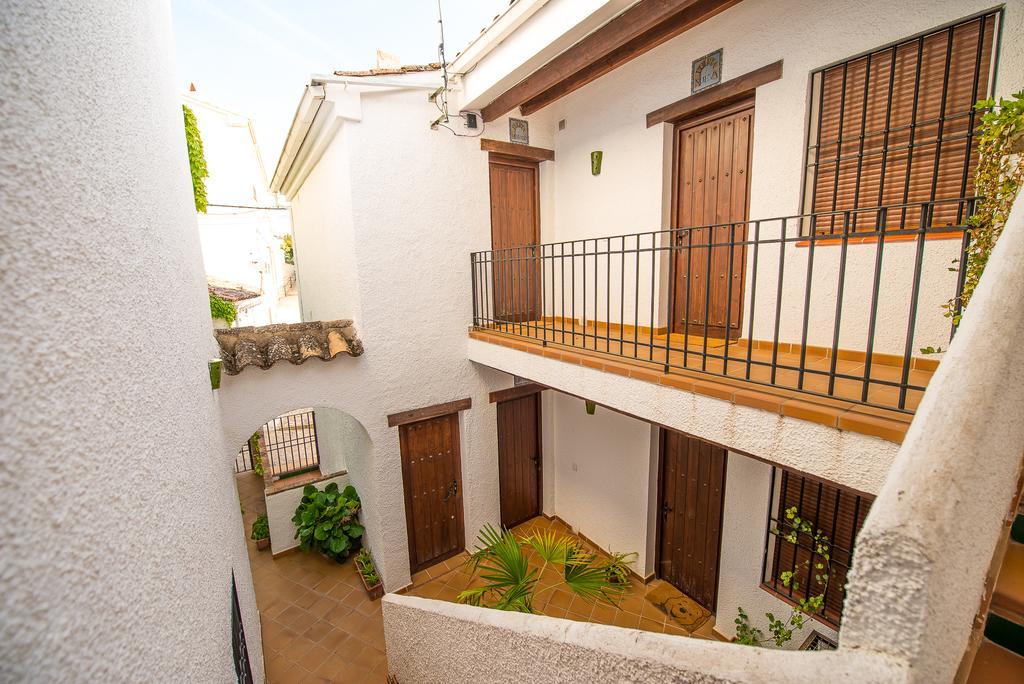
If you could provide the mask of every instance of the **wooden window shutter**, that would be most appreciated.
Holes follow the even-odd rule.
[[[976,152],[975,133],[982,117],[972,106],[989,95],[998,12],[993,12],[823,69],[813,74],[813,97],[806,180],[809,211],[815,213],[838,212],[854,209],[938,201],[929,224],[935,227],[962,223],[962,203],[941,201],[972,196]],[[875,230],[876,213],[868,212],[851,215],[851,230]],[[886,227],[898,226],[910,216],[916,229],[920,210],[915,208],[905,212],[890,212]],[[842,232],[842,216],[817,218],[817,232]]]
[[[848,572],[853,560],[854,541],[875,498],[781,469],[781,482],[773,508],[772,530],[782,529],[787,509],[795,506],[799,516],[829,538],[831,563],[823,610],[820,615],[824,621],[837,627],[841,618]],[[799,534],[797,546],[787,542],[775,534],[769,534],[769,542],[774,548],[771,572],[764,579],[764,585],[774,593],[794,601],[819,594],[822,586],[815,579],[816,565],[824,560],[815,552],[809,536]],[[782,572],[793,572],[797,588],[785,587],[781,580]]]

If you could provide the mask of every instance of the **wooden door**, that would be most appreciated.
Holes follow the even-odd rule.
[[[662,429],[659,495],[661,512],[658,534],[657,574],[694,600],[713,612],[716,606],[721,525],[725,483],[726,453],[724,449],[674,431]]]
[[[730,222],[744,222],[748,216],[749,167],[754,106],[750,103],[712,118],[677,127],[675,135],[675,168],[674,228],[700,227],[678,232],[675,239],[675,292],[673,326],[675,332],[722,337],[728,332],[731,339],[739,336],[742,318],[745,254],[745,247],[741,245],[730,248],[727,243],[745,241],[747,233],[745,222],[731,226]]]
[[[503,526],[510,528],[541,514],[542,472],[540,418],[540,393],[536,392],[519,398],[499,402],[497,406],[498,452],[501,522]]]
[[[492,155],[489,168],[493,259],[492,270],[494,318],[501,321],[525,321],[536,320],[540,296],[540,284],[537,248],[539,241],[539,214],[538,163]]]
[[[400,440],[411,570],[415,572],[459,553],[464,547],[464,530],[458,414],[451,414],[400,426]]]

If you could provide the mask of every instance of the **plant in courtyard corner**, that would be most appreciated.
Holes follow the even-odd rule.
[[[973,193],[979,197],[973,215],[968,219],[970,242],[966,252],[966,263],[962,264],[964,283],[960,296],[944,303],[945,315],[958,325],[978,283],[993,249],[1003,229],[1015,198],[1024,180],[1024,156],[1019,151],[1024,135],[1024,91],[1012,94],[1012,99],[1001,99],[997,105],[992,99],[979,101],[974,108],[985,111],[977,136],[978,146],[978,160]],[[957,271],[958,260],[953,260],[955,265],[950,271]]]
[[[364,546],[357,555],[355,560],[357,568],[363,581],[364,587],[371,600],[379,598],[383,595],[383,588],[381,579],[377,571],[370,551]]]
[[[341,491],[333,481],[321,491],[311,484],[304,487],[303,495],[292,519],[296,527],[295,538],[299,539],[301,548],[307,551],[315,549],[339,562],[345,559],[359,542],[364,530],[357,517],[360,510],[360,501],[355,489],[349,484]]]
[[[752,625],[749,617],[742,607],[738,607],[738,615],[734,622],[736,626],[736,642],[744,645],[763,646],[773,643],[780,647],[791,639],[794,632],[803,628],[807,618],[819,612],[823,606],[831,574],[830,556],[831,548],[829,538],[808,521],[800,517],[796,506],[786,509],[786,516],[779,528],[771,530],[781,541],[793,545],[795,555],[801,535],[804,535],[814,553],[803,563],[796,565],[793,570],[780,573],[779,577],[785,587],[797,590],[800,586],[796,578],[805,569],[810,577],[810,564],[815,555],[821,559],[814,563],[814,584],[818,591],[812,595],[808,586],[808,597],[797,599],[797,605],[786,619],[778,618],[772,613],[767,613],[769,638],[765,637],[763,630]]]
[[[220,298],[211,293],[209,297],[211,316],[214,319],[222,319],[230,326],[235,320],[238,314],[237,309],[234,303]]]
[[[561,570],[562,584],[578,596],[595,603],[601,602],[614,605],[626,586],[610,580],[610,561],[599,561],[596,554],[585,551],[575,539],[548,531],[538,532],[520,537],[505,528],[498,530],[488,524],[478,534],[478,546],[467,563],[470,572],[477,575],[484,583],[461,592],[457,598],[458,602],[503,610],[532,613],[536,598],[559,587],[559,582],[538,589],[538,582],[549,565]],[[526,551],[531,550],[543,562],[539,569],[531,567]]]
[[[257,542],[257,548],[263,550],[269,546],[269,522],[266,514],[262,514],[253,521],[251,528],[251,539]]]

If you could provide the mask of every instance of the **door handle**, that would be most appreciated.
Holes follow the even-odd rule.
[[[456,495],[458,490],[458,481],[454,479],[447,485],[444,497],[443,496],[443,501],[446,502],[452,497]]]
[[[662,509],[663,515],[667,516],[673,509],[669,504],[667,501],[663,502],[663,506]]]

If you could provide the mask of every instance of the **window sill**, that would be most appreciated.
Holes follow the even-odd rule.
[[[952,240],[962,240],[963,231],[948,232],[925,234],[925,241]],[[827,236],[814,239],[815,247],[840,245],[844,242],[842,237]],[[885,236],[884,243],[914,242],[919,237],[915,234],[902,234],[900,235]],[[877,244],[877,235],[865,236],[853,236],[847,238],[848,245],[865,244]],[[795,242],[796,248],[807,248],[811,244],[808,238]]]

